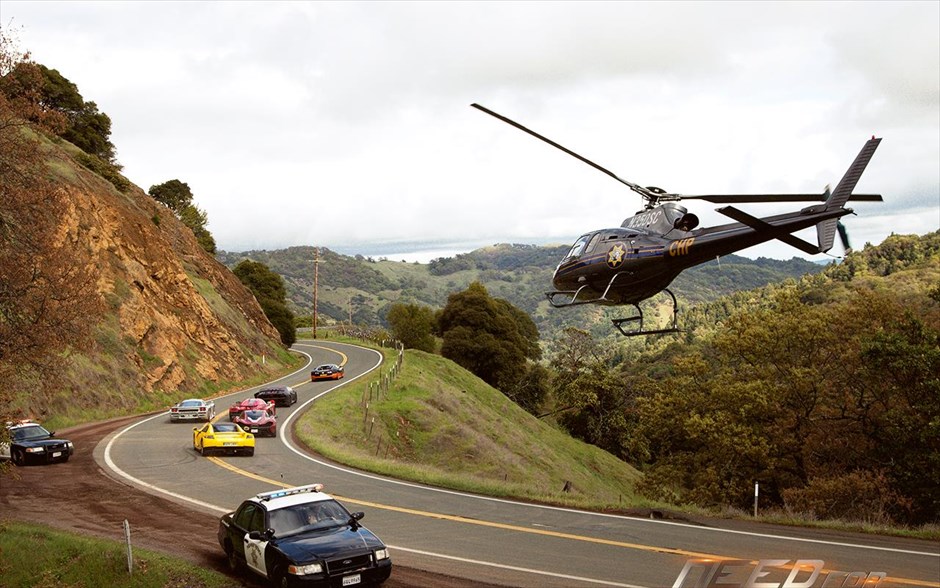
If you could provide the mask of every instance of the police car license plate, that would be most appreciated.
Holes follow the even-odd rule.
[[[58,457],[62,455],[62,452],[53,452],[52,455],[53,459],[54,458]]]
[[[361,582],[361,575],[359,574],[345,577],[342,580],[342,586],[348,586],[358,584]]]

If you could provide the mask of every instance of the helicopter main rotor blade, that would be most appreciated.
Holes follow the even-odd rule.
[[[572,156],[622,183],[646,198],[654,198],[658,196],[651,193],[646,189],[639,185],[623,179],[619,177],[612,172],[563,146],[510,119],[474,102],[471,106],[527,133]]]
[[[829,194],[824,193],[818,194],[760,194],[690,195],[676,195],[682,199],[699,199],[714,203],[724,203],[728,204],[741,203],[767,203],[812,201],[825,202]],[[849,199],[853,201],[883,202],[882,194],[852,194]]]

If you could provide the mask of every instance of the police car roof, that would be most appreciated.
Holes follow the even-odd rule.
[[[307,486],[289,488],[282,490],[263,493],[257,495],[251,499],[264,505],[267,510],[274,510],[302,504],[332,500],[332,496],[324,493],[315,488],[316,486],[323,487],[319,484]]]

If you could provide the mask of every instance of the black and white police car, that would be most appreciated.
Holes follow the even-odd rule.
[[[28,420],[24,420],[7,424],[10,439],[9,443],[5,442],[0,443],[0,460],[12,459],[13,463],[19,466],[36,463],[43,464],[68,461],[74,452],[74,446],[72,442],[66,439],[56,438],[54,432],[50,432],[38,423]]]
[[[392,566],[388,549],[378,537],[359,523],[363,512],[351,513],[332,497],[322,492],[321,483],[258,494],[242,502],[238,509],[221,517],[218,532],[218,540],[233,570],[243,566],[268,579],[274,586],[339,587],[364,585],[377,586],[389,578]]]

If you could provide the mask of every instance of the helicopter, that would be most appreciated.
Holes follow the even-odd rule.
[[[545,293],[551,306],[558,308],[590,304],[609,306],[630,305],[634,314],[612,320],[613,325],[626,337],[679,332],[677,299],[668,287],[679,274],[686,269],[776,238],[812,256],[831,250],[837,231],[846,251],[850,251],[848,237],[839,219],[855,211],[844,206],[847,201],[883,201],[881,194],[856,194],[852,193],[882,138],[873,137],[867,141],[835,189],[825,188],[821,194],[732,194],[682,195],[654,186],[645,187],[621,178],[590,160],[498,113],[473,102],[473,107],[515,127],[561,150],[627,186],[645,200],[644,209],[625,219],[619,227],[590,231],[578,238],[555,269],[552,280],[555,290]],[[644,329],[644,316],[640,303],[664,291],[672,300],[672,319],[665,328]],[[715,210],[737,222],[698,229],[699,219],[678,202],[692,199],[727,205]],[[760,218],[736,208],[731,203],[822,202],[797,211]],[[792,234],[815,225],[818,243],[813,244]]]

